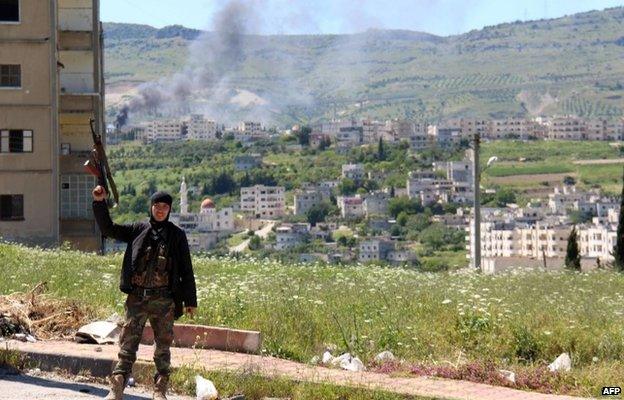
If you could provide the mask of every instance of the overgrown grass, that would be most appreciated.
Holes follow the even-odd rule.
[[[335,348],[334,353],[348,351],[357,355],[367,364],[381,350],[389,350],[407,362],[437,364],[456,360],[460,351],[471,361],[488,362],[508,367],[546,365],[562,352],[570,352],[574,364],[573,376],[580,382],[574,391],[587,390],[613,374],[609,369],[624,358],[624,276],[608,271],[581,273],[550,273],[523,271],[494,276],[487,276],[464,272],[431,274],[411,270],[358,265],[338,266],[287,264],[266,260],[244,260],[204,258],[195,257],[194,262],[200,308],[196,323],[260,330],[264,335],[263,353],[304,362],[321,353],[328,347]],[[117,289],[121,255],[103,257],[68,251],[42,251],[9,244],[0,244],[0,259],[5,279],[0,280],[0,294],[22,290],[40,281],[47,281],[51,292],[58,296],[80,300],[100,310],[101,317],[122,310],[123,295]]]
[[[246,399],[257,400],[269,397],[284,398],[290,398],[294,400],[315,400],[319,399],[328,400],[427,400],[423,397],[406,396],[375,390],[349,388],[315,382],[297,382],[284,378],[274,378],[270,379],[253,372],[245,373],[232,373],[216,371],[207,371],[190,367],[177,369],[172,376],[172,387],[181,393],[190,394],[195,394],[195,377],[197,373],[212,381],[218,389],[221,397],[239,394],[244,394]]]

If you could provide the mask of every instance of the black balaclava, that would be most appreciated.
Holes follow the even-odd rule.
[[[152,206],[156,203],[162,202],[168,204],[171,208],[173,200],[171,195],[167,193],[162,191],[158,191],[151,196],[150,201],[150,208],[149,212],[150,218],[150,223],[154,229],[159,230],[165,226],[168,221],[171,210],[164,221],[159,222],[155,220],[152,214]]]

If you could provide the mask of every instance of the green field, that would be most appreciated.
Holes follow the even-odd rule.
[[[500,160],[483,172],[484,182],[492,186],[506,187],[517,190],[524,191],[541,187],[546,188],[564,183],[562,176],[558,182],[551,182],[547,174],[564,174],[574,177],[580,187],[585,188],[599,187],[608,194],[620,194],[622,182],[623,165],[619,163],[595,165],[578,165],[573,162],[580,160],[617,160],[623,157],[620,147],[614,146],[607,142],[591,141],[495,141],[482,144],[482,169],[490,157],[497,156]],[[490,178],[513,177],[518,176],[518,180],[506,179],[503,183],[495,184],[495,180]],[[540,179],[540,175],[544,175],[544,179]]]
[[[379,351],[389,350],[409,364],[437,365],[454,364],[461,353],[468,361],[540,376],[539,370],[562,352],[570,352],[573,362],[573,372],[546,379],[553,388],[547,390],[542,381],[527,386],[535,389],[582,395],[597,395],[600,387],[618,384],[624,371],[624,276],[615,272],[559,273],[517,272],[494,276],[487,276],[464,272],[430,274],[411,270],[358,265],[344,266],[285,264],[268,260],[194,257],[193,261],[198,285],[199,313],[194,322],[262,331],[264,338],[263,353],[304,362],[323,352],[326,347],[334,347],[337,354],[349,350],[368,364]],[[0,261],[6,279],[0,280],[0,294],[26,290],[41,281],[47,281],[51,295],[76,300],[95,309],[100,317],[107,317],[113,312],[122,312],[123,297],[117,289],[120,255],[102,257],[66,251],[42,251],[0,243]]]

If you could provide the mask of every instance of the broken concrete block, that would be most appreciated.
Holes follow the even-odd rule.
[[[505,370],[499,370],[498,372],[507,380],[513,383],[515,383],[515,374],[513,371]]]
[[[568,354],[567,353],[563,353],[557,357],[548,367],[548,368],[551,372],[562,371],[563,371],[567,372],[571,370],[571,360]]]
[[[219,399],[218,392],[212,381],[204,378],[199,375],[196,375],[196,400],[215,400]]]

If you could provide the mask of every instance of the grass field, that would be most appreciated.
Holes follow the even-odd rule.
[[[470,362],[491,363],[504,369],[531,370],[543,367],[563,351],[571,353],[574,369],[557,380],[551,391],[595,396],[599,387],[618,384],[624,370],[624,276],[608,271],[585,273],[554,273],[520,272],[496,276],[486,276],[463,272],[431,274],[410,270],[369,266],[338,266],[283,264],[274,261],[249,259],[244,260],[204,258],[195,257],[194,262],[200,308],[196,323],[260,330],[264,336],[263,353],[305,362],[332,346],[335,354],[348,350],[368,364],[379,351],[389,350],[410,364],[442,365],[455,362],[461,352]],[[47,281],[52,295],[77,300],[94,308],[101,317],[122,311],[123,297],[117,288],[121,255],[102,257],[74,252],[36,250],[0,243],[0,261],[6,279],[0,280],[0,294],[23,290],[41,281]]]
[[[565,176],[572,176],[577,180],[577,184],[582,188],[599,187],[607,193],[618,194],[621,190],[623,167],[621,163],[621,149],[607,142],[587,141],[496,141],[484,143],[482,157],[485,163],[491,156],[497,156],[500,160],[483,173],[485,183],[507,187],[523,192],[527,192],[542,186],[546,188],[562,184]],[[604,164],[576,164],[580,160],[599,160]],[[551,179],[559,174],[558,181]],[[615,160],[610,165],[606,160]]]

